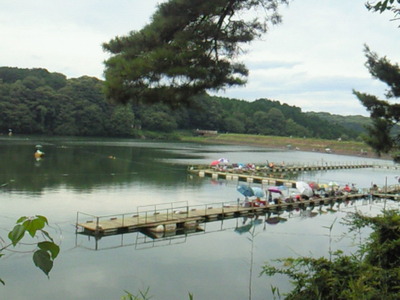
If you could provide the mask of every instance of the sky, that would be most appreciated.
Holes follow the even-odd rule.
[[[368,45],[371,50],[395,62],[400,62],[400,42],[398,38],[400,21],[389,21],[393,16],[389,13],[380,14],[370,12],[366,9],[364,0],[292,0],[289,5],[279,8],[284,22],[270,27],[269,31],[259,40],[245,46],[246,53],[238,58],[249,68],[248,82],[245,86],[232,88],[210,94],[226,97],[251,101],[263,98],[278,101],[299,107],[304,111],[326,112],[343,115],[370,115],[353,94],[353,89],[382,97],[386,88],[384,84],[372,78],[365,66],[364,44]],[[44,68],[51,72],[61,73],[70,78],[85,76],[92,76],[103,79],[104,61],[110,56],[102,50],[102,44],[117,36],[123,36],[132,31],[139,30],[151,21],[151,17],[161,0],[35,0],[0,0],[0,66],[24,68]]]

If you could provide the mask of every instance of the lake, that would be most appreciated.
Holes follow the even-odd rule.
[[[145,141],[141,140],[45,137],[0,137],[0,169],[1,237],[5,238],[19,216],[45,215],[50,223],[49,232],[62,249],[48,278],[33,263],[29,245],[6,252],[1,259],[0,277],[7,283],[0,290],[0,299],[120,299],[125,290],[135,294],[148,289],[152,299],[174,300],[189,299],[188,293],[194,293],[194,299],[227,299],[236,300],[249,299],[250,290],[252,299],[272,299],[271,285],[278,285],[282,292],[290,287],[284,278],[259,276],[263,263],[278,258],[303,255],[329,256],[329,247],[350,252],[355,249],[351,238],[342,236],[348,230],[338,221],[349,212],[359,210],[374,215],[385,208],[398,208],[398,204],[381,200],[372,201],[365,199],[338,206],[317,208],[313,210],[285,212],[280,216],[287,220],[278,224],[265,223],[263,215],[252,225],[253,239],[246,227],[253,220],[242,218],[225,220],[203,224],[203,231],[185,235],[172,236],[154,240],[139,232],[104,237],[97,239],[76,233],[75,224],[78,211],[96,215],[108,215],[134,212],[140,206],[171,203],[181,201],[194,205],[237,200],[243,197],[236,190],[237,182],[196,177],[187,173],[187,166],[207,163],[223,157],[233,162],[264,164],[268,161],[289,164],[359,163],[364,162],[393,166],[392,162],[362,157],[353,157],[322,153],[267,149],[251,146],[214,145]],[[398,171],[391,169],[367,169],[337,170],[298,174],[298,179],[322,182],[336,181],[340,184],[353,183],[362,188],[370,187],[373,182],[381,186],[395,184]],[[39,162],[34,159],[35,145],[40,145],[45,155]],[[331,236],[327,228],[333,224]]]

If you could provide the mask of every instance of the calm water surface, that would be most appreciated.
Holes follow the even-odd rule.
[[[106,215],[133,212],[140,206],[185,201],[192,205],[232,201],[242,196],[236,191],[236,182],[198,178],[187,173],[187,165],[207,163],[224,156],[232,162],[253,163],[275,162],[316,164],[339,162],[344,163],[371,162],[390,165],[390,162],[330,154],[272,150],[247,146],[230,146],[153,142],[117,139],[74,139],[66,138],[0,137],[0,172],[1,236],[6,237],[8,231],[20,216],[41,214],[47,216],[51,225],[50,233],[61,246],[61,252],[48,279],[40,270],[34,267],[30,253],[21,253],[26,247],[17,252],[9,252],[1,260],[0,276],[7,284],[0,288],[0,299],[119,299],[126,290],[134,294],[149,287],[153,299],[188,299],[188,292],[194,293],[195,299],[249,299],[250,278],[252,299],[272,299],[270,285],[278,285],[283,292],[288,286],[284,278],[270,278],[258,275],[264,262],[281,257],[303,255],[328,255],[329,245],[328,227],[334,222],[332,249],[354,250],[351,238],[341,238],[346,229],[336,220],[357,209],[372,214],[379,212],[383,207],[399,207],[395,203],[361,200],[329,210],[325,207],[311,211],[283,213],[287,221],[275,225],[267,224],[262,216],[254,227],[253,273],[250,272],[251,247],[250,234],[242,227],[252,221],[241,218],[204,224],[204,232],[153,240],[138,232],[96,239],[74,234],[77,211],[98,215]],[[335,181],[340,184],[355,183],[359,188],[368,187],[373,183],[380,185],[396,183],[397,171],[390,169],[358,169],[306,173],[297,175],[299,179],[323,182]],[[35,161],[33,154],[38,143],[46,154],[42,161]]]

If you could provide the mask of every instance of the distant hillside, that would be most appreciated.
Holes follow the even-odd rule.
[[[373,124],[370,118],[359,115],[347,116],[336,115],[324,112],[309,112],[305,114],[315,117],[317,117],[335,125],[339,125],[353,132],[355,132],[359,135],[362,134],[367,133],[365,127]],[[395,125],[392,132],[394,134],[400,134],[400,125]]]
[[[154,99],[151,105],[141,102],[130,103],[125,106],[115,105],[107,100],[103,92],[103,80],[85,76],[69,79],[63,74],[49,72],[45,69],[25,69],[0,67],[0,134],[8,133],[10,129],[16,134],[72,135],[77,136],[113,136],[146,137],[156,133],[169,134],[181,130],[194,132],[198,129],[216,131],[220,133],[230,133],[288,137],[309,137],[327,139],[357,140],[364,131],[363,125],[368,123],[370,119],[358,116],[345,117],[323,113],[305,113],[298,107],[268,99],[258,99],[252,102],[203,94],[191,98],[188,106],[171,107]]]
[[[311,116],[315,116],[328,122],[335,125],[339,125],[347,129],[358,133],[359,134],[366,133],[365,125],[371,125],[371,120],[369,117],[365,117],[360,115],[348,116],[344,116],[332,114],[325,112],[307,112],[306,114]]]

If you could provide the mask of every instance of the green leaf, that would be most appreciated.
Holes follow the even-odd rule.
[[[35,251],[35,252],[33,255],[33,260],[35,265],[39,268],[48,276],[48,275],[51,270],[53,266],[53,261],[52,261],[48,252],[40,249],[40,250]]]
[[[19,224],[15,226],[11,232],[9,232],[8,237],[11,241],[14,247],[24,236],[26,230],[24,226],[20,224]]]
[[[37,231],[43,229],[45,225],[45,221],[41,218],[37,218],[33,219],[30,219],[26,220],[23,224],[28,232],[33,237],[35,236]]]
[[[4,285],[5,285],[5,283],[0,277],[0,283]]]
[[[49,252],[50,252],[51,256],[51,257],[53,260],[58,256],[60,249],[58,245],[52,242],[46,241],[38,243],[38,247],[42,250]]]
[[[43,230],[41,230],[42,233],[52,242],[53,242],[53,238],[51,237],[47,231]]]
[[[48,225],[48,221],[46,217],[40,215],[36,215],[36,218],[40,220],[46,224]]]
[[[27,219],[29,218],[25,216],[22,217],[20,217],[17,221],[16,223],[21,223]]]

